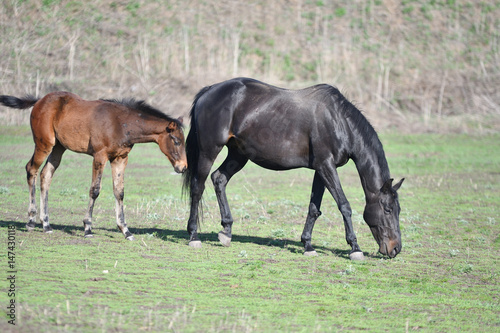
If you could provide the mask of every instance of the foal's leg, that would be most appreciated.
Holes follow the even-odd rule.
[[[104,168],[107,161],[108,160],[106,154],[95,154],[94,157],[93,163],[92,182],[89,193],[89,202],[88,209],[83,221],[84,227],[84,237],[93,237],[92,230],[92,217],[94,205],[95,201],[99,195],[101,188],[101,181]]]
[[[315,172],[314,177],[312,188],[311,199],[308,213],[306,221],[302,235],[301,240],[304,245],[305,249],[304,255],[309,256],[316,256],[317,254],[311,244],[311,239],[312,233],[316,219],[321,215],[320,209],[325,188],[323,181],[318,173],[319,172]]]
[[[128,156],[123,158],[119,157],[111,161],[111,166],[113,182],[113,189],[116,201],[115,212],[116,210],[116,220],[118,227],[122,232],[127,240],[134,240],[134,237],[128,229],[125,221],[124,212],[123,202],[124,194],[124,174],[125,170],[128,160]]]
[[[60,164],[62,156],[66,149],[58,142],[57,142],[49,156],[47,161],[41,172],[40,184],[41,188],[40,201],[40,219],[42,223],[44,231],[47,233],[51,233],[52,229],[49,223],[48,202],[48,193],[52,178],[54,173]]]
[[[357,243],[357,239],[353,229],[351,217],[352,215],[352,211],[349,203],[343,191],[335,165],[332,160],[324,162],[317,170],[322,178],[325,185],[331,193],[337,204],[338,208],[343,216],[346,238],[347,243],[352,247],[350,254],[350,258],[354,260],[360,260],[364,259],[363,253]]]
[[[51,145],[44,146],[40,146],[35,144],[35,150],[32,157],[26,166],[27,177],[27,181],[29,189],[29,203],[28,214],[29,220],[26,227],[29,232],[35,228],[35,224],[37,211],[36,206],[36,181],[38,170],[43,162],[47,157],[50,153],[52,149]]]
[[[223,163],[211,176],[220,209],[222,230],[218,235],[219,241],[225,246],[230,246],[232,235],[231,231],[233,222],[233,218],[231,214],[226,195],[226,186],[232,176],[242,169],[249,159],[240,154],[234,149],[230,149],[227,157]]]

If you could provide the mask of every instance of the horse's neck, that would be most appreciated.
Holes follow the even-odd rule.
[[[356,145],[357,151],[353,153],[352,158],[357,168],[365,195],[367,201],[379,192],[386,180],[390,178],[390,174],[386,158],[380,141],[375,136],[374,141],[368,144],[361,142]]]
[[[155,120],[151,120],[140,118],[138,120],[133,122],[133,130],[131,130],[129,135],[129,139],[133,144],[138,143],[142,143],[155,142],[159,134],[165,131],[167,125],[163,121]]]

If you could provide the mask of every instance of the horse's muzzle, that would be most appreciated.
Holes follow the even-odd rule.
[[[184,173],[187,169],[187,165],[183,163],[178,163],[180,164],[176,164],[174,167],[175,172],[180,173]]]
[[[401,242],[390,240],[390,241],[381,243],[380,245],[379,252],[382,254],[386,255],[391,259],[395,257],[400,252],[401,252],[402,247]]]

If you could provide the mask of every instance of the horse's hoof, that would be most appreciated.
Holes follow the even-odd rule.
[[[218,234],[218,238],[222,245],[226,247],[229,247],[231,244],[231,238],[229,237],[225,234],[223,232],[219,232]]]
[[[133,241],[135,240],[134,236],[132,235],[129,236],[128,237],[127,235],[126,240]]]
[[[202,244],[200,240],[192,240],[194,241],[190,241],[188,245],[193,248],[199,249],[202,248]]]
[[[53,233],[53,229],[49,226],[50,227],[44,227],[44,232],[48,234],[49,234]]]
[[[84,238],[93,238],[94,235],[91,233],[86,233],[84,236]]]
[[[35,229],[35,225],[33,222],[32,224],[28,223],[27,222],[26,227],[27,231],[32,231]]]
[[[365,259],[363,253],[364,252],[357,251],[355,252],[353,252],[349,254],[350,259],[353,260],[363,260]]]
[[[304,252],[304,256],[318,256],[317,252],[314,250],[312,251],[308,251]]]

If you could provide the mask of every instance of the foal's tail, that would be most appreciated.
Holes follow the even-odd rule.
[[[22,109],[26,109],[31,107],[40,99],[30,95],[28,95],[22,98],[18,98],[13,96],[1,95],[0,98],[0,104],[12,108]]]

